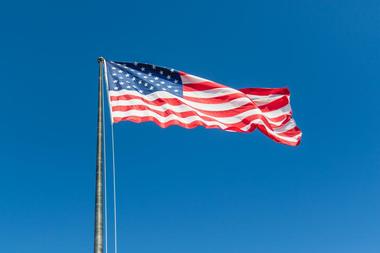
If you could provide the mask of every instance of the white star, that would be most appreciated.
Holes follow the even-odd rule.
[[[153,90],[154,87],[152,85],[149,89],[149,90]]]
[[[142,78],[146,79],[149,77],[145,76]]]
[[[165,87],[164,89],[163,87],[162,90],[166,91]]]
[[[170,69],[171,72],[174,72],[174,69]]]
[[[160,78],[156,77],[153,79],[157,80]]]
[[[140,84],[143,82],[140,80],[137,82]]]
[[[177,88],[176,90],[173,91],[178,92]]]
[[[142,73],[140,72],[137,73],[138,75],[142,75]]]
[[[116,68],[114,67],[112,67],[112,70],[116,70]]]
[[[162,76],[164,72],[162,70],[159,72]]]
[[[168,74],[167,79],[170,79],[172,77],[169,75]]]
[[[113,80],[113,83],[117,83],[118,81],[117,80]]]
[[[146,69],[143,67],[142,66],[141,71],[144,71]]]
[[[123,76],[119,76],[119,79],[123,79]]]
[[[114,76],[118,75],[114,72],[111,74]]]
[[[134,77],[131,79],[134,81],[137,79]]]
[[[127,86],[128,89],[132,87],[131,86]]]
[[[154,83],[154,80],[150,80],[151,83]]]
[[[170,86],[169,84],[168,88],[172,88],[171,84]]]
[[[174,80],[174,83],[178,83],[178,80]]]
[[[148,76],[152,76],[152,73],[148,73]]]
[[[118,71],[119,73],[123,73],[123,71],[121,70]]]
[[[126,78],[127,77],[131,76],[129,74],[125,74]]]
[[[134,65],[137,66],[139,64],[136,62],[134,62]]]
[[[120,85],[123,85],[124,83],[125,82],[120,82]]]
[[[147,87],[148,85],[148,83],[145,83],[144,86]]]
[[[163,81],[160,82],[161,84],[165,84],[165,82]]]
[[[138,91],[141,93],[143,93],[143,91],[141,90]]]

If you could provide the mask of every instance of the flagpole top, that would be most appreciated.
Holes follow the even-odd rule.
[[[97,63],[102,63],[106,60],[102,57],[98,57],[97,61],[99,62]]]

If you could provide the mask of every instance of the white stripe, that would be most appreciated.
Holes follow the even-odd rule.
[[[288,96],[289,98],[289,95],[283,94],[277,94],[261,95],[255,95],[244,93],[246,95],[251,99],[254,100],[270,99],[272,98],[276,99],[281,97],[284,96]]]
[[[198,98],[211,98],[226,95],[234,94],[239,93],[243,95],[245,95],[245,94],[237,90],[229,88],[213,88],[215,89],[211,89],[202,91],[184,91],[183,94],[184,96]]]
[[[205,82],[214,82],[197,76],[196,76],[188,74],[181,76],[182,84],[194,83]]]

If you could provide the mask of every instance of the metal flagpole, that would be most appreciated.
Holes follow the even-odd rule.
[[[96,170],[96,190],[95,213],[95,228],[94,249],[94,253],[103,253],[103,176],[102,172],[103,158],[103,152],[102,148],[103,144],[103,86],[103,70],[104,58],[99,56],[98,61],[99,65],[98,88],[98,111],[97,134],[97,147]]]

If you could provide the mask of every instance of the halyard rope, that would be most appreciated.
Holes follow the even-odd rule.
[[[108,253],[108,210],[107,205],[108,207],[107,194],[107,168],[106,163],[107,165],[106,152],[106,144],[105,125],[105,112],[104,114],[105,100],[103,95],[103,151],[104,157],[103,155],[104,160],[103,164],[104,168],[104,200],[105,224],[105,253]]]
[[[116,177],[115,154],[114,149],[115,151],[114,136],[114,132],[113,123],[111,126],[111,131],[112,149],[112,161],[113,179],[113,195],[114,213],[114,241],[115,253],[119,252],[118,251],[117,234],[117,210],[116,187]]]

